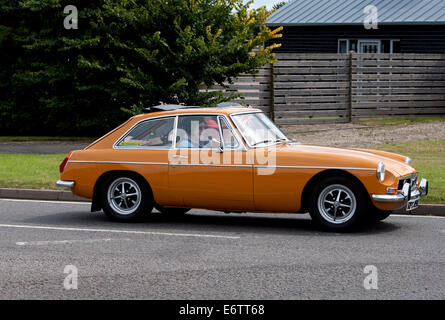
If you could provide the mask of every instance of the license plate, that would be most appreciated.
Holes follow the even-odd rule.
[[[415,209],[417,208],[419,203],[419,199],[416,199],[408,201],[406,209],[406,211],[410,211]]]

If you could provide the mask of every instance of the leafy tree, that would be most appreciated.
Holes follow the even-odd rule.
[[[230,82],[240,73],[257,71],[263,65],[274,61],[273,49],[280,45],[276,44],[264,48],[263,43],[279,36],[280,27],[272,31],[264,23],[270,14],[263,8],[249,9],[251,2],[244,4],[242,0],[26,0],[19,1],[0,0],[0,134],[54,134],[99,135],[113,127],[132,114],[140,113],[143,107],[162,103],[184,103],[188,105],[210,106],[225,99],[221,92],[200,92],[199,87]],[[75,5],[79,12],[78,29],[65,29],[63,23],[66,16],[63,11],[66,5]]]
[[[286,2],[288,1],[283,1],[279,2],[273,5],[272,10],[273,11],[275,11],[279,9],[288,3]]]

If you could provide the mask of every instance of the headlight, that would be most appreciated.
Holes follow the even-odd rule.
[[[377,168],[377,177],[382,183],[385,179],[385,166],[383,162],[379,162]]]
[[[410,157],[406,157],[405,162],[405,164],[411,165],[412,163],[412,159]]]

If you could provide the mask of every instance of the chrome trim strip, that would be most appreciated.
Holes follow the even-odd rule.
[[[56,182],[56,186],[60,187],[73,188],[75,184],[75,182],[73,181],[67,181],[59,180]]]
[[[372,199],[377,202],[404,202],[410,200],[414,200],[422,198],[424,196],[418,188],[411,193],[410,198],[400,193],[392,195],[386,194],[374,194],[372,195]]]
[[[391,195],[385,194],[373,194],[372,197],[373,200],[377,202],[404,202],[406,197],[400,194]]]
[[[251,167],[249,168],[254,167],[251,165],[232,165],[226,164],[228,165],[222,164],[186,164],[180,163],[182,164],[176,164],[174,163],[169,165],[174,166],[199,166],[216,167]]]
[[[147,121],[156,120],[162,118],[166,118],[170,117],[172,118],[177,117],[174,115],[166,115],[157,117],[150,118],[146,118],[139,121],[135,124],[129,129],[121,136],[119,137],[113,145],[113,149],[127,149],[156,150],[166,150],[170,149],[170,147],[164,148],[150,148],[150,146],[144,146],[146,147],[138,146],[117,146],[126,136],[131,130],[141,123]]]
[[[112,161],[99,161],[81,160],[73,160],[70,162],[75,163],[90,163],[109,164],[127,164],[146,165],[168,165],[168,163],[160,162],[130,162]]]
[[[307,166],[274,166],[276,168],[281,168],[300,169],[332,169],[351,170],[359,170],[372,171],[376,171],[376,169],[374,168],[362,168],[342,167],[325,167]],[[270,166],[265,165],[263,166],[256,166],[254,167],[261,168],[268,168],[273,166]]]
[[[238,151],[247,151],[247,149],[243,143],[242,142],[239,136],[233,129],[232,123],[229,120],[225,114],[221,113],[220,114],[216,113],[196,113],[190,114],[186,113],[188,114],[183,114],[177,115],[178,119],[178,123],[179,121],[179,116],[186,116],[193,115],[191,116],[202,115],[210,115],[217,116],[217,121],[219,117],[223,117],[229,126],[229,128],[235,137],[238,142],[239,147],[237,148],[233,148],[227,149],[225,150]],[[213,148],[176,148],[176,142],[173,149],[178,150],[217,150]],[[177,122],[175,128],[177,132]]]
[[[176,164],[174,163],[169,165],[175,166],[179,165],[184,166],[215,166],[222,167],[220,166],[235,167],[242,167],[265,168],[272,168],[295,169],[332,169],[353,170],[357,170],[374,171],[377,169],[365,168],[359,168],[337,167],[327,167],[305,166],[277,166],[257,165],[247,164],[249,165],[237,164],[192,164],[186,163]],[[148,165],[167,165],[170,163],[156,162],[131,162],[109,161],[100,161],[78,160],[74,160],[71,162],[78,163],[93,163],[116,164],[125,164]]]
[[[239,135],[234,129],[233,125],[229,118],[226,117],[228,116],[222,115],[220,116],[228,127],[230,131],[237,141],[238,145],[238,147],[236,148],[228,148],[224,147],[225,150],[236,151],[236,150],[247,151],[247,149],[242,141],[242,140]],[[221,136],[223,137],[222,130],[220,127],[221,132]],[[221,139],[224,141],[224,138]]]
[[[123,135],[119,137],[113,145],[113,149],[129,149],[152,150],[168,150],[172,148],[157,148],[159,149],[147,147],[143,148],[139,147],[118,147],[117,144],[136,126],[142,122],[152,120],[161,119],[159,118],[175,117],[174,128],[174,137],[176,138],[178,119],[179,115],[189,116],[193,116],[200,115],[207,116],[212,115],[217,116],[221,116],[225,118],[230,126],[232,131],[239,143],[242,147],[238,149],[229,149],[232,150],[238,150],[247,151],[247,149],[243,143],[241,143],[241,140],[238,134],[233,129],[232,123],[228,119],[226,115],[222,113],[217,113],[214,112],[210,113],[188,113],[172,115],[173,114],[166,115],[162,115],[154,117],[150,117],[140,120],[127,130]],[[176,149],[176,139],[174,138],[172,145],[173,149]],[[262,112],[261,110],[257,112]],[[253,111],[248,111],[251,112]],[[122,124],[123,125],[126,123]]]
[[[174,124],[172,142],[172,149],[176,149],[176,143],[177,131],[177,127],[179,119],[178,120],[178,115],[175,116]]]
[[[245,114],[252,113],[261,113],[264,111],[257,109],[253,108],[253,110],[249,110],[243,111],[232,113],[231,112],[230,117],[233,115]]]

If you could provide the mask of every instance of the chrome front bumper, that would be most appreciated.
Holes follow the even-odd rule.
[[[413,191],[410,186],[408,182],[404,186],[402,191],[400,191],[396,194],[373,194],[372,199],[377,202],[405,203],[411,200],[417,200],[427,195],[428,193],[428,179],[422,179],[420,183],[416,187]]]
[[[74,181],[68,181],[58,180],[56,183],[57,186],[60,187],[73,188],[75,183]]]

